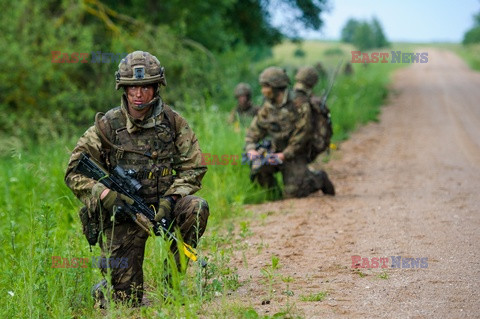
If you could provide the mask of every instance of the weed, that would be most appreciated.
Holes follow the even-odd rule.
[[[367,276],[367,274],[363,272],[359,269],[357,269],[353,272],[357,274],[362,278]]]
[[[240,236],[243,238],[245,238],[253,235],[253,232],[250,230],[249,225],[250,227],[250,222],[248,221],[241,221],[240,224]]]
[[[386,280],[389,279],[389,276],[387,272],[385,271],[384,271],[376,276],[378,277],[378,278]]]
[[[315,294],[303,295],[300,296],[300,300],[303,301],[313,302],[314,301],[323,301],[326,297],[328,294],[329,293],[325,291],[321,291],[321,292]]]

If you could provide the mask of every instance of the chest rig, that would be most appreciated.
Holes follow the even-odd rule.
[[[159,115],[154,118],[159,121],[152,128],[142,128],[130,133],[127,129],[127,119],[119,106],[105,113],[96,113],[95,124],[101,138],[105,160],[109,170],[118,165],[127,170],[131,169],[135,171],[134,177],[142,184],[139,194],[148,204],[157,204],[159,199],[169,188],[173,182],[173,157],[175,150],[175,125],[173,112],[168,106],[164,105],[163,118]]]
[[[267,132],[267,134],[271,139],[274,146],[274,151],[278,152],[284,150],[287,146],[290,138],[295,129],[295,125],[299,115],[293,104],[289,101],[286,105],[279,107],[269,104],[264,112],[258,114],[258,118],[257,122],[258,126]]]

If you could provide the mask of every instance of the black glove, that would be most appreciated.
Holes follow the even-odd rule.
[[[119,193],[115,191],[110,190],[107,194],[101,201],[103,206],[106,210],[112,214],[115,207],[120,207],[125,206],[125,203],[132,204],[134,203],[134,200],[127,196]]]
[[[158,210],[154,218],[156,220],[155,221],[159,222],[164,218],[168,221],[172,220],[171,219],[171,214],[175,205],[175,200],[170,196],[164,196],[166,197],[162,197],[159,201]]]

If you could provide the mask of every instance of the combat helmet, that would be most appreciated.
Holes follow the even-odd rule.
[[[251,96],[251,92],[252,92],[250,85],[246,83],[242,82],[235,87],[234,92],[235,97],[237,97],[243,95]]]
[[[121,60],[118,66],[118,70],[115,74],[116,80],[116,90],[123,86],[129,86],[133,85],[136,86],[152,84],[161,84],[166,86],[165,69],[161,65],[159,60],[150,53],[142,51],[134,51]]]
[[[303,67],[298,70],[298,71],[295,76],[295,80],[304,84],[308,89],[312,89],[318,81],[319,77],[318,73],[316,69],[312,67]]]
[[[290,83],[290,79],[288,77],[286,73],[282,68],[276,67],[269,67],[262,72],[259,77],[259,82],[261,85],[265,85],[265,84],[270,86],[273,88],[283,88],[287,87]]]

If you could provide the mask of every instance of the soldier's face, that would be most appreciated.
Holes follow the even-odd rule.
[[[151,85],[148,85],[144,86],[128,86],[126,90],[127,94],[127,98],[130,106],[138,106],[142,104],[145,104],[149,102],[153,99],[154,93],[154,87]]]
[[[263,96],[267,99],[272,101],[274,98],[274,93],[272,87],[267,85],[262,85],[261,91]]]
[[[241,105],[245,105],[247,103],[248,99],[247,95],[239,95],[237,98],[238,104]]]

